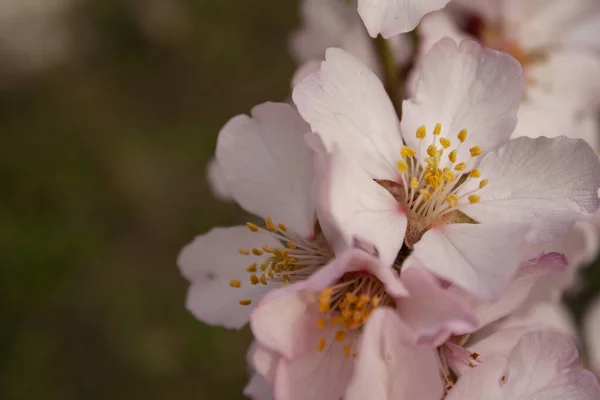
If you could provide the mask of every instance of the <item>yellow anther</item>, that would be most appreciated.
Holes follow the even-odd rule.
[[[443,173],[443,175],[444,179],[448,182],[453,182],[455,178],[455,176],[453,172],[449,170],[445,170]]]
[[[320,302],[318,306],[319,311],[322,313],[327,313],[330,311],[329,307],[329,303],[321,302]]]
[[[462,129],[458,134],[457,136],[460,142],[465,142],[465,141],[467,137],[467,131],[466,129]]]
[[[257,270],[257,265],[258,264],[254,263],[252,264],[246,268],[246,271],[252,273],[252,272],[256,272]]]
[[[352,345],[353,344],[349,344],[344,346],[344,356],[346,359],[350,357],[350,352]]]
[[[264,285],[267,285],[267,282],[265,274],[263,274],[265,273],[261,274],[260,279],[260,283]]]
[[[265,224],[268,230],[269,230],[276,233],[277,229],[270,216],[267,216],[265,219]]]
[[[267,273],[267,274],[273,281],[274,277],[274,273],[273,269],[270,269]]]
[[[231,279],[229,283],[231,287],[240,288],[241,286],[241,281],[240,281],[236,279]]]
[[[459,197],[455,194],[451,194],[446,197],[446,201],[447,201],[450,207],[450,208],[454,208],[459,200]]]
[[[428,157],[423,160],[428,164],[429,167],[433,168],[437,168],[436,161],[434,158]]]
[[[337,315],[332,317],[330,322],[332,326],[337,325],[341,325],[343,321],[343,318],[341,316]]]
[[[471,156],[474,157],[478,156],[482,154],[482,149],[478,146],[473,146],[475,147],[471,147],[469,151],[470,151]]]
[[[249,279],[250,279],[251,284],[255,285],[259,283],[259,279],[256,274],[252,274]]]
[[[449,139],[442,137],[439,140],[442,147],[446,149],[450,147],[451,147],[451,141]]]
[[[375,308],[379,306],[380,302],[380,301],[379,297],[373,297],[371,300],[372,308],[373,306]]]
[[[427,149],[427,153],[430,157],[434,157],[435,153],[436,153],[437,147],[434,145],[429,145]]]
[[[263,254],[263,251],[259,249],[255,248],[254,249],[253,247],[252,252],[254,255],[259,256]]]
[[[280,222],[279,224],[278,222],[278,226],[281,231],[286,232],[288,231],[288,228],[284,224]]]
[[[488,184],[489,180],[487,179],[483,179],[485,180],[480,181],[479,188],[481,189],[485,187]]]
[[[411,188],[415,189],[419,187],[419,182],[417,178],[416,177],[412,177],[410,183]]]
[[[296,249],[296,244],[291,241],[287,241],[286,245],[287,245],[288,248],[292,249]]]
[[[256,225],[249,222],[247,222],[247,226],[252,232],[256,232],[258,231],[258,227]]]
[[[268,260],[266,261],[260,265],[260,269],[261,271],[265,271],[267,268],[270,262]]]
[[[322,329],[325,329],[327,326],[326,320],[323,318],[318,318],[317,321],[317,326]]]
[[[448,155],[449,160],[453,163],[456,162],[457,158],[457,155],[456,150],[452,150]]]
[[[333,288],[328,288],[326,289],[325,289],[320,293],[319,298],[320,301],[325,301],[329,302],[330,299],[332,294],[333,294]]]
[[[442,127],[440,123],[437,123],[434,128],[433,134],[435,135],[439,135],[441,133],[441,129]]]
[[[412,157],[416,155],[416,151],[411,148],[407,146],[402,146],[400,153],[403,158],[408,158]]]
[[[468,197],[470,203],[473,204],[474,204],[480,201],[480,196],[473,194]]]
[[[407,171],[408,169],[408,165],[405,161],[399,160],[401,161],[397,161],[396,165],[399,171],[403,173]]]
[[[347,333],[345,331],[339,330],[335,333],[335,341],[339,342],[343,342],[347,337]]]
[[[239,250],[238,248],[238,253],[242,255],[248,255],[250,254],[250,250],[248,250],[240,248]]]
[[[457,171],[460,171],[465,170],[467,166],[466,163],[462,162],[458,164],[453,168]]]
[[[239,304],[242,305],[246,306],[251,304],[252,302],[252,300],[241,300],[240,299]]]
[[[424,139],[426,135],[426,129],[423,125],[419,127],[416,132],[416,137],[419,139]]]
[[[427,200],[431,195],[431,193],[426,189],[423,189],[419,190],[419,193],[425,197]]]
[[[321,352],[325,349],[326,343],[326,342],[325,338],[321,338],[318,345],[318,351]]]
[[[477,178],[481,177],[481,175],[480,171],[476,168],[472,170],[469,175],[472,178]]]
[[[283,275],[282,278],[283,280],[285,285],[289,285],[291,282],[291,281],[288,275]]]
[[[355,303],[358,301],[358,297],[354,294],[350,292],[347,292],[345,298],[350,304]]]
[[[263,251],[267,252],[268,253],[274,253],[275,249],[271,248],[266,244],[263,244],[262,247]]]
[[[359,301],[358,302],[357,307],[361,308],[365,306],[371,299],[371,296],[365,294],[361,294],[359,297]]]

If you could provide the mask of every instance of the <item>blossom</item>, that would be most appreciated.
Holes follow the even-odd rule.
[[[305,144],[304,135],[309,129],[298,113],[287,104],[266,103],[253,108],[251,117],[244,115],[236,116],[225,125],[219,134],[216,152],[216,161],[221,168],[221,175],[233,199],[244,209],[265,219],[265,228],[252,223],[243,226],[214,228],[209,232],[199,236],[181,251],[178,261],[181,272],[191,283],[187,299],[187,308],[199,319],[206,323],[237,329],[245,324],[257,300],[272,289],[305,278],[325,264],[333,257],[334,239],[325,237],[321,224],[317,223],[314,197],[312,189],[314,173],[312,152]]]
[[[231,193],[227,187],[227,184],[220,166],[213,157],[207,164],[206,171],[206,177],[210,187],[217,198],[223,201],[231,201],[232,199]]]
[[[513,348],[504,352],[495,348],[481,349],[476,353],[477,364],[465,370],[447,396],[446,400],[497,400],[538,399],[551,400],[556,399],[591,400],[600,398],[600,387],[596,378],[591,372],[581,367],[577,349],[571,338],[563,334],[550,331],[525,332]],[[506,338],[509,343],[512,338]]]
[[[375,46],[358,15],[355,1],[319,0],[302,0],[300,12],[303,25],[293,33],[290,43],[291,53],[301,66],[294,76],[293,86],[308,74],[319,69],[320,62],[324,59],[327,47],[340,47],[354,55],[380,76],[384,73]],[[407,36],[403,35],[396,35],[388,40],[393,59],[400,66],[404,65],[409,62],[412,54],[412,46]]]
[[[425,14],[443,8],[451,0],[358,0],[358,11],[370,35],[375,38],[379,33],[386,38],[413,30]]]
[[[596,297],[592,302],[585,314],[583,324],[583,334],[588,351],[588,355],[591,369],[597,374],[600,380],[600,301],[600,297]]]
[[[347,250],[326,266],[307,279],[268,294],[251,315],[251,328],[260,345],[279,355],[275,372],[262,375],[273,380],[275,398],[290,399],[337,399],[346,393],[348,398],[365,398],[358,394],[370,389],[358,381],[352,384],[351,392],[345,393],[354,375],[370,380],[361,374],[383,374],[397,382],[389,388],[382,386],[373,388],[376,392],[391,390],[398,393],[416,396],[410,398],[439,399],[443,390],[436,363],[435,348],[453,334],[460,335],[474,330],[476,322],[473,315],[457,296],[442,287],[426,270],[415,268],[403,271],[401,276],[364,249],[362,245]],[[421,386],[413,385],[414,379],[431,381],[431,385]]]
[[[384,263],[403,261],[408,253],[432,272],[481,298],[490,300],[500,295],[519,266],[525,244],[549,241],[562,235],[583,215],[596,211],[599,205],[600,165],[594,151],[583,141],[562,137],[518,138],[510,140],[523,91],[522,70],[518,63],[506,54],[483,48],[473,41],[464,41],[457,45],[452,39],[443,39],[422,60],[415,96],[403,102],[403,119],[400,123],[379,79],[355,58],[341,49],[330,49],[320,71],[304,79],[294,90],[293,97],[300,113],[323,142],[329,154],[328,170],[330,186],[326,207],[348,235],[358,235],[377,245]]]

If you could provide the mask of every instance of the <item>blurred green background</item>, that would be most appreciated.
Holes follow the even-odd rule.
[[[156,1],[101,0],[77,3],[69,12],[66,23],[75,33],[74,51],[66,61],[34,73],[20,74],[4,58],[0,64],[0,260],[2,275],[0,282],[0,399],[239,399],[247,378],[245,356],[250,333],[205,327],[183,308],[187,286],[174,263],[181,247],[214,224],[228,225],[240,222],[243,213],[235,206],[222,204],[212,196],[205,180],[205,164],[213,152],[218,131],[232,115],[249,112],[252,106],[264,101],[285,99],[289,92],[289,81],[295,67],[287,52],[288,34],[297,23],[297,4],[289,1],[206,0]]]
[[[207,327],[196,321],[183,307],[188,284],[181,278],[174,261],[182,246],[212,226],[239,223],[243,214],[237,207],[214,200],[205,180],[205,165],[213,151],[218,130],[233,115],[248,112],[252,106],[267,100],[283,100],[289,93],[289,82],[295,67],[286,49],[290,31],[299,24],[296,1],[198,0],[92,0],[76,2],[63,21],[73,35],[70,54],[54,66],[23,73],[4,56],[0,64],[0,263],[3,272],[0,282],[0,399],[241,399],[247,376],[245,353],[250,340],[249,331],[235,332]],[[596,286],[571,302],[581,311]]]

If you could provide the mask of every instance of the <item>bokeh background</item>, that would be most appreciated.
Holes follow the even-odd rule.
[[[250,339],[249,331],[234,332],[201,325],[183,308],[187,286],[174,263],[180,248],[197,234],[207,231],[213,225],[230,225],[244,220],[240,208],[214,199],[207,185],[204,172],[220,127],[233,115],[248,112],[252,106],[267,100],[285,100],[295,66],[287,51],[289,33],[299,24],[297,1],[259,0],[1,0],[0,7],[0,399],[239,399],[247,378],[245,355]],[[596,267],[585,270],[587,287],[569,301],[578,317],[600,285]]]

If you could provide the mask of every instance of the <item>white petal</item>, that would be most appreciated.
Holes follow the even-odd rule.
[[[228,188],[221,168],[214,158],[208,162],[206,172],[206,176],[214,195],[221,200],[226,201],[232,201],[232,196],[230,191]]]
[[[227,228],[215,228],[206,234],[199,236],[191,243],[184,247],[179,255],[177,263],[183,276],[187,278],[191,284],[187,297],[186,306],[199,320],[211,325],[221,325],[225,327],[239,329],[247,323],[250,313],[260,298],[275,287],[271,285],[253,285],[249,282],[246,268],[258,259],[254,256],[245,256],[238,253],[238,248],[249,249],[255,247],[260,248],[264,242],[271,247],[276,246],[278,242],[268,234],[249,231],[247,227],[240,226]],[[229,285],[231,279],[241,280],[241,288],[234,288]],[[253,300],[252,304],[247,306],[239,305],[239,300]]]
[[[313,182],[312,153],[305,143],[303,135],[311,130],[294,109],[286,104],[266,103],[253,108],[251,118],[245,115],[236,116],[225,125],[219,134],[216,152],[217,161],[221,167],[228,186],[235,200],[246,210],[262,217],[271,216],[275,222],[282,222],[304,236],[312,234],[314,222],[314,204],[310,188]]]
[[[543,137],[533,139],[522,137],[510,141],[507,145],[485,156],[478,167],[482,176],[489,180],[489,184],[478,193],[482,200],[477,204],[462,206],[461,210],[481,223],[496,221],[531,224],[531,230],[526,238],[532,242],[548,241],[565,234],[584,213],[594,213],[599,206],[598,191],[600,184],[600,164],[596,155],[589,145],[582,140],[577,140],[560,137],[550,139]],[[466,181],[461,193],[477,188],[479,184],[477,180]]]
[[[432,228],[424,234],[422,238],[414,247],[414,252],[410,255],[435,274],[459,286],[466,291],[483,300],[489,300],[496,299],[506,288],[517,269],[522,258],[524,230],[521,226],[510,224],[451,224]],[[410,257],[406,262],[410,264]]]
[[[509,314],[518,308],[527,298],[533,286],[546,276],[557,274],[563,271],[567,268],[568,264],[567,258],[562,254],[558,253],[549,253],[522,263],[516,275],[511,281],[507,289],[498,301],[491,303],[482,303],[477,306],[476,312],[480,328]]]
[[[409,146],[415,149],[419,149],[419,140],[416,136],[417,129],[421,126],[425,126],[427,130],[425,141],[428,145],[433,137],[432,133],[437,123],[441,124],[441,136],[451,140],[454,146],[458,145],[457,134],[465,128],[468,133],[467,138],[458,151],[458,159],[467,162],[470,158],[469,149],[474,146],[479,146],[485,151],[490,151],[503,144],[508,140],[517,123],[516,115],[523,93],[524,85],[521,66],[516,60],[506,54],[482,47],[474,41],[464,40],[458,46],[451,38],[443,38],[425,56],[422,62],[415,95],[412,99],[404,101],[401,127],[404,139]],[[426,145],[422,149],[421,157],[425,157]]]
[[[590,364],[593,370],[600,373],[600,295],[594,299],[594,300],[584,315],[583,326],[583,334],[586,342]]]
[[[273,400],[273,389],[267,380],[258,373],[253,373],[251,378],[247,385],[244,389],[243,394],[252,400]]]
[[[406,214],[402,211],[399,204],[388,191],[374,181],[359,167],[354,163],[350,161],[338,150],[334,149],[325,163],[326,170],[321,175],[323,181],[320,185],[319,197],[323,199],[322,213],[328,216],[327,219],[337,226],[337,230],[345,237],[346,243],[350,244],[355,237],[372,243],[377,249],[381,260],[384,265],[392,265],[402,245],[407,224]]]
[[[279,356],[277,353],[273,352],[262,346],[256,341],[254,341],[249,348],[247,355],[247,361],[255,372],[266,379],[268,382],[272,382],[275,376],[276,370],[279,360]]]
[[[443,8],[451,0],[358,0],[358,11],[370,35],[375,38],[379,33],[386,38],[413,30],[425,14]]]
[[[501,356],[489,359],[485,364],[469,369],[466,373],[461,376],[458,382],[449,392],[445,400],[517,400],[515,399],[506,399],[503,395],[499,380],[501,378],[503,369],[506,363],[506,358]]]
[[[411,343],[409,332],[392,309],[376,309],[368,321],[358,351],[358,358],[354,375],[345,396],[345,400],[363,400],[367,399],[382,400],[410,399],[429,400],[439,400],[443,392],[443,385],[440,378],[434,350],[418,347]]]
[[[562,400],[566,399],[573,400],[595,400],[600,399],[600,388],[598,382],[598,378],[590,371],[583,368],[576,368],[573,372],[562,374],[554,379],[543,389],[527,397],[528,400]]]
[[[313,131],[321,137],[329,151],[335,142],[347,156],[361,165],[373,178],[394,180],[399,176],[395,166],[402,144],[399,128],[399,123],[392,104],[377,76],[352,55],[343,50],[332,48],[327,51],[326,60],[322,65],[320,72],[309,76],[296,86],[293,92],[293,99],[300,113],[310,125]]]
[[[600,14],[600,10],[596,9],[596,12],[579,21],[566,32],[563,38],[563,43],[570,48],[575,48],[583,50],[591,50],[596,52],[600,51]]]

